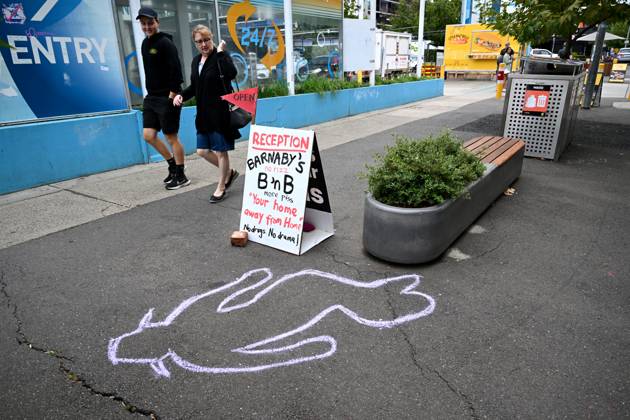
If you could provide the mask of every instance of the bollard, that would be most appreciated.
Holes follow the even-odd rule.
[[[502,97],[503,89],[505,81],[505,75],[504,70],[505,66],[502,62],[499,66],[499,69],[497,73],[496,95],[496,99],[501,99]]]

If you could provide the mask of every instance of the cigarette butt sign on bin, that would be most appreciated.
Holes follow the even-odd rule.
[[[524,97],[523,111],[523,115],[543,116],[547,113],[551,86],[547,85],[527,85]]]

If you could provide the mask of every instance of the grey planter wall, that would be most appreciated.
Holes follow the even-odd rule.
[[[484,175],[466,189],[469,194],[465,194],[454,200],[448,200],[440,205],[430,207],[413,209],[394,207],[378,202],[368,193],[365,199],[363,241],[365,249],[375,257],[391,262],[407,264],[414,264],[428,262],[437,258],[475,221],[496,198],[517,179],[521,172],[524,149],[522,149],[513,158],[498,167],[492,164],[487,165]]]

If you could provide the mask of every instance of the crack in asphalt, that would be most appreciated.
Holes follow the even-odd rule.
[[[11,296],[7,291],[8,285],[5,280],[5,272],[0,270],[0,295],[3,296],[16,324],[15,332],[17,336],[15,341],[20,345],[25,345],[31,350],[45,354],[56,359],[59,363],[59,369],[69,381],[79,384],[88,390],[94,395],[110,399],[121,403],[124,408],[129,412],[135,414],[141,414],[154,420],[158,420],[159,416],[155,412],[137,407],[116,394],[99,391],[89,384],[70,369],[64,365],[64,361],[71,362],[75,362],[72,358],[64,356],[59,352],[53,349],[47,349],[33,344],[27,337],[22,328],[22,322],[18,314],[18,307],[12,300]]]
[[[408,335],[403,326],[398,326],[396,329],[402,336],[408,347],[412,362],[420,372],[425,379],[430,379],[426,372],[431,372],[436,376],[448,387],[450,391],[462,400],[468,408],[471,418],[476,419],[480,418],[470,397],[466,394],[459,390],[446,378],[436,369],[429,366],[425,367],[419,362],[416,348],[412,343]],[[385,289],[387,296],[387,303],[394,317],[397,317],[398,315],[391,301],[391,292],[386,285]],[[390,278],[393,275],[389,274]]]
[[[431,373],[441,380],[449,389],[453,393],[465,403],[472,419],[478,419],[480,418],[470,397],[466,394],[459,390],[446,378],[437,370],[428,366],[426,367],[421,364],[418,359],[417,351],[404,328],[405,327],[399,326],[396,329],[402,336],[408,347],[412,362],[425,379],[431,379],[428,373]],[[397,275],[390,272],[382,273],[375,271],[363,272],[349,262],[338,260],[338,254],[334,254],[331,250],[326,250],[334,262],[348,267],[356,271],[359,279],[363,279],[362,274],[371,273],[384,277],[393,277]],[[392,297],[389,286],[385,285],[386,298],[386,302],[394,318],[399,317],[391,301]]]
[[[481,253],[475,256],[475,258],[478,258],[483,257],[495,251],[502,246],[504,241],[500,241],[496,246]]]
[[[5,273],[3,270],[0,274],[0,292],[4,297],[6,301],[6,305],[9,309],[15,321],[16,325],[15,334],[17,335],[16,342],[20,345],[26,345],[30,349],[43,353],[60,360],[74,361],[70,358],[62,355],[57,351],[53,349],[47,349],[34,344],[25,334],[22,329],[22,322],[18,315],[18,310],[17,305],[13,303],[10,295],[6,290],[8,286],[4,279],[5,277]]]
[[[159,416],[154,411],[146,410],[132,404],[127,400],[113,393],[109,393],[97,390],[89,383],[63,364],[63,362],[60,362],[59,367],[60,371],[65,375],[68,380],[79,385],[88,390],[91,394],[105,398],[107,398],[117,402],[120,402],[124,409],[133,414],[139,414],[148,417],[153,420],[158,420]]]
[[[52,186],[50,187],[56,188],[61,191],[65,191],[79,196],[95,200],[103,202],[122,207],[128,209],[132,209],[134,206],[118,203],[94,196],[69,189],[57,187],[56,186]]]

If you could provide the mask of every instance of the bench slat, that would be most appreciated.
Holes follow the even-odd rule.
[[[514,143],[514,141],[510,139],[507,139],[507,141],[503,142],[501,146],[494,150],[483,158],[482,161],[486,163],[495,163],[494,160],[500,156],[509,149]]]
[[[476,143],[471,146],[473,147],[468,148],[468,150],[474,153],[478,153],[480,150],[484,150],[491,146],[502,139],[503,139],[503,137],[497,136],[493,136],[488,138],[482,143]]]
[[[475,148],[478,144],[481,144],[490,139],[494,137],[492,136],[484,136],[480,137],[477,137],[469,140],[463,144],[463,147],[468,150],[471,150],[471,148]]]
[[[525,144],[522,140],[516,140],[514,144],[506,151],[501,155],[496,158],[493,162],[496,166],[500,166],[506,162],[515,155],[523,148],[524,148]]]
[[[506,162],[520,150],[524,145],[523,141],[506,137],[496,136],[482,136],[470,140],[464,143],[464,148],[472,153],[484,163],[492,163],[499,166]]]
[[[485,144],[474,150],[473,152],[478,158],[483,160],[484,158],[493,152],[511,139],[503,137],[495,137],[492,141]]]

